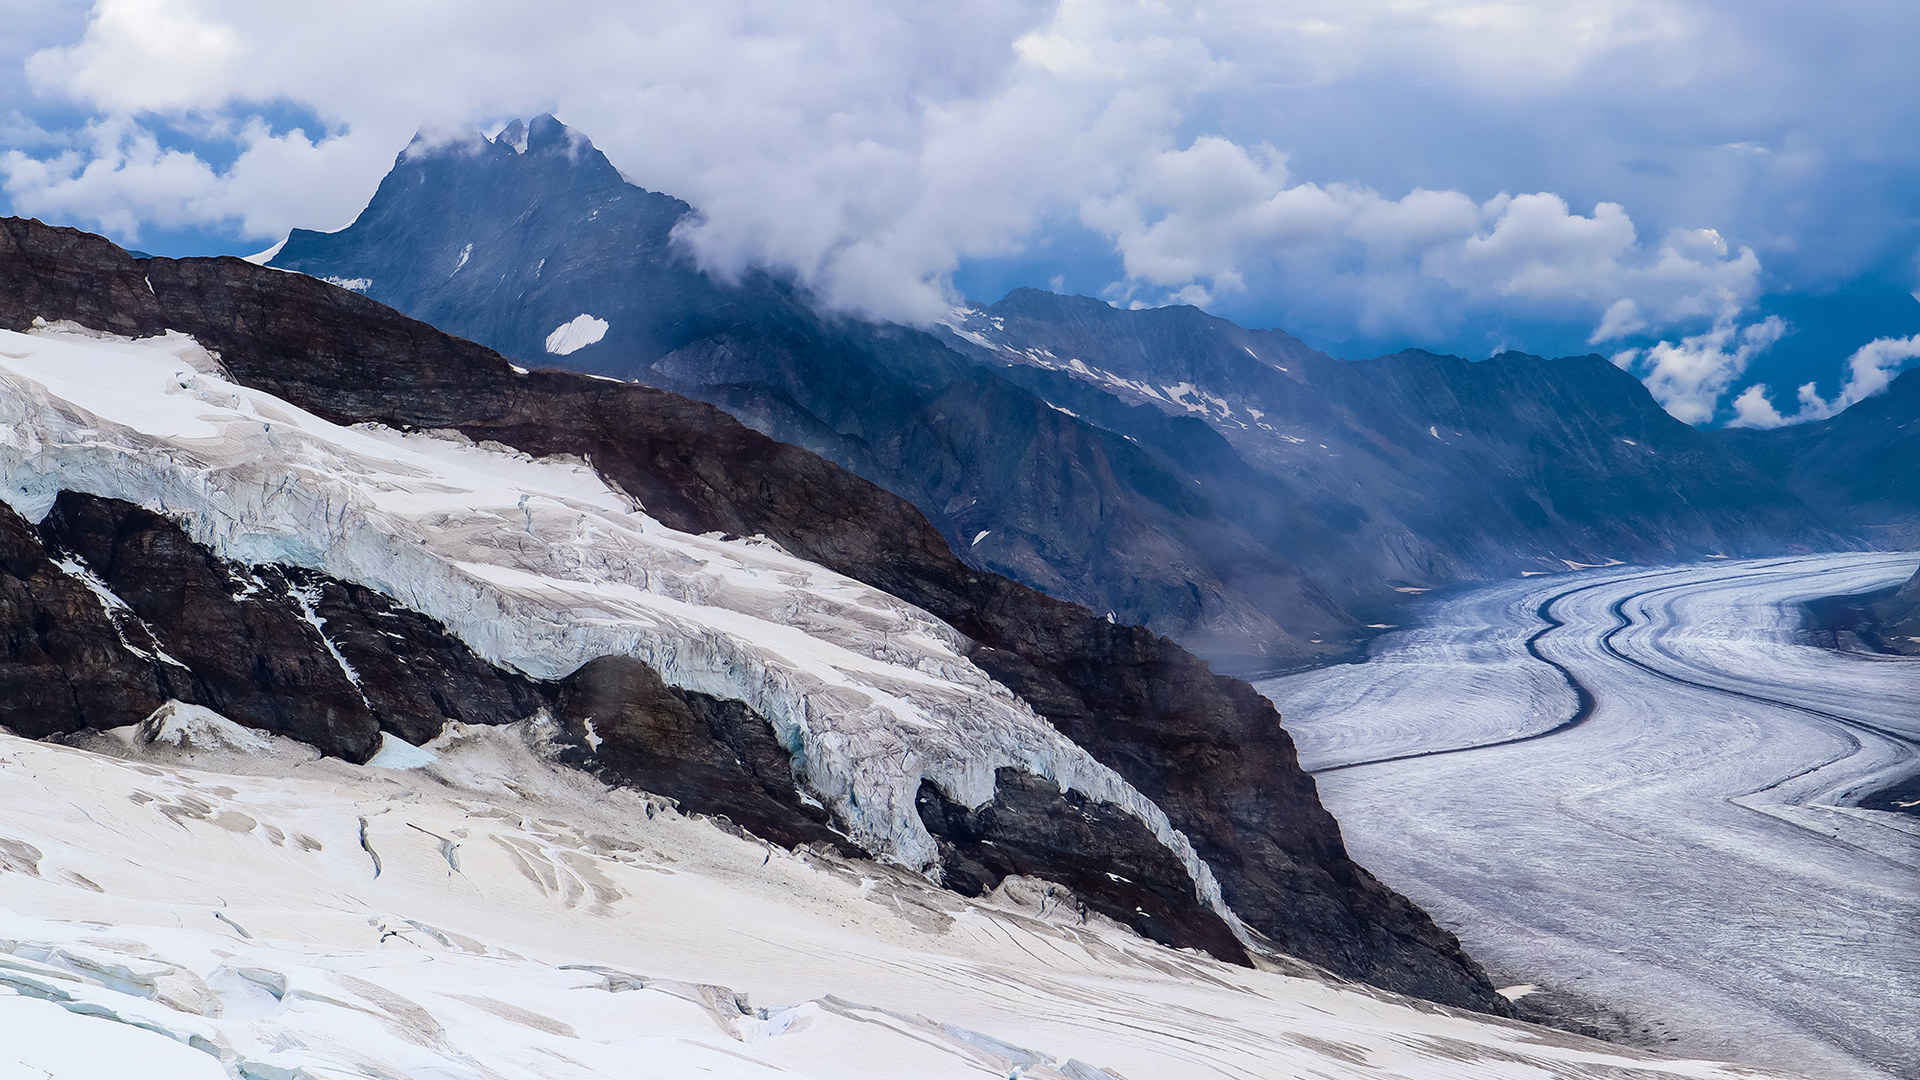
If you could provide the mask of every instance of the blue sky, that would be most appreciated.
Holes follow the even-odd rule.
[[[160,255],[257,251],[294,227],[337,228],[351,219],[414,129],[462,130],[549,110],[592,137],[634,182],[692,200],[706,216],[683,240],[716,270],[767,262],[799,273],[829,304],[874,316],[926,323],[963,297],[992,300],[1014,284],[1053,287],[1135,305],[1190,301],[1249,325],[1283,327],[1343,356],[1417,346],[1479,356],[1507,347],[1548,354],[1599,351],[1641,376],[1674,414],[1692,423],[1780,423],[1826,415],[1876,388],[1920,351],[1920,143],[1920,83],[1909,75],[1920,4],[1694,0],[1592,0],[1579,6],[1434,0],[994,1],[934,6],[851,0],[802,5],[726,0],[700,5],[341,0],[321,21],[292,6],[228,0],[104,0],[92,5],[0,0],[0,201],[10,211],[91,228]]]

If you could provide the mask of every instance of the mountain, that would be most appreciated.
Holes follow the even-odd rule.
[[[646,383],[718,405],[761,432],[813,451],[910,501],[969,564],[1013,577],[1057,597],[1200,644],[1229,641],[1236,650],[1298,657],[1332,652],[1352,621],[1243,519],[1237,490],[1217,486],[1189,452],[1158,450],[1058,410],[993,369],[969,361],[929,332],[820,314],[810,297],[789,282],[762,272],[725,282],[699,270],[675,244],[672,231],[694,213],[685,202],[628,184],[592,144],[547,116],[486,139],[406,148],[357,221],[337,234],[295,231],[271,264],[325,278],[535,367],[553,366]],[[1174,433],[1215,456],[1232,456],[1208,432]]]
[[[532,372],[345,289],[233,259],[136,260],[100,238],[15,219],[0,223],[1,492],[12,511],[1,676],[9,685],[67,686],[78,707],[54,718],[30,697],[0,698],[0,725],[41,735],[127,726],[175,700],[359,763],[465,726],[542,722],[558,755],[605,779],[733,818],[769,839],[850,847],[977,894],[1036,876],[1066,885],[1088,909],[1152,939],[1247,964],[1253,956],[1294,957],[1388,989],[1497,1013],[1507,1008],[1452,936],[1351,861],[1270,702],[1163,638],[964,565],[912,506],[828,462],[669,391],[560,372]]]
[[[765,271],[724,282],[701,271],[674,241],[674,230],[698,214],[688,203],[632,185],[582,136],[545,116],[487,139],[407,147],[356,222],[338,233],[294,232],[271,264],[335,281],[534,367],[557,366],[664,387],[719,406],[756,429],[816,452],[910,501],[968,563],[1173,636],[1227,670],[1270,670],[1343,654],[1403,595],[1457,582],[1595,564],[1767,553],[1847,544],[1774,479],[1714,438],[1666,415],[1638,381],[1597,356],[1546,359],[1510,353],[1480,363],[1416,352],[1345,364],[1281,332],[1248,330],[1186,306],[1125,312],[1099,301],[1022,289],[928,331],[820,313],[805,291]]]
[[[1885,392],[1858,402],[1827,420],[1762,431],[1726,432],[1730,442],[1761,468],[1778,476],[1821,516],[1863,536],[1871,546],[1890,549],[1920,547],[1920,472],[1912,464],[1920,459],[1920,370],[1911,370],[1894,379]]]
[[[1279,331],[1250,331],[1190,307],[1122,311],[1097,300],[1020,289],[995,305],[966,312],[953,329],[985,362],[998,363],[1050,398],[1093,409],[1107,398],[1201,418],[1267,479],[1263,496],[1305,511],[1333,528],[1320,536],[1287,522],[1274,538],[1343,600],[1378,604],[1380,584],[1416,587],[1613,561],[1660,561],[1835,541],[1781,485],[1708,434],[1678,422],[1659,407],[1639,381],[1596,355],[1549,359],[1508,352],[1481,362],[1412,351],[1351,363],[1332,359]]]

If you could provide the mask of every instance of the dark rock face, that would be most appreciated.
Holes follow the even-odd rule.
[[[530,681],[486,664],[434,622],[359,586],[294,568],[238,566],[219,559],[165,518],[126,503],[66,492],[36,530],[7,510],[0,516],[8,557],[0,624],[11,631],[12,682],[40,687],[0,703],[8,727],[35,736],[135,723],[169,698],[206,706],[244,725],[296,738],[334,756],[361,763],[377,750],[382,729],[419,744],[435,737],[448,720],[503,724],[532,714],[542,700]],[[58,564],[61,559],[98,581],[106,599]],[[69,687],[65,703],[53,688]]]
[[[742,703],[668,687],[651,667],[633,658],[614,656],[591,661],[554,686],[555,718],[587,753],[573,758],[612,781],[672,796],[688,811],[724,815],[749,831],[789,847],[819,842],[851,854],[866,854],[833,831],[825,809],[800,800],[789,749],[776,739],[767,721]]]
[[[96,727],[105,728],[139,720],[171,696],[177,678],[153,657],[155,644],[140,626],[129,628],[126,641],[149,654],[144,658],[122,643],[121,632],[97,596],[82,580],[57,566],[34,526],[0,505],[0,724],[19,734],[39,738]]]
[[[949,800],[930,782],[923,781],[915,803],[922,821],[941,844],[943,883],[966,896],[978,896],[1012,875],[1040,875],[1074,890],[1087,906],[1151,939],[1176,948],[1198,948],[1229,962],[1248,964],[1246,952],[1221,917],[1193,903],[1195,885],[1182,864],[1137,818],[1122,809],[1061,790],[1049,781],[1012,768],[997,770],[995,799],[972,811]]]
[[[516,375],[502,356],[414,321],[351,292],[231,259],[135,261],[103,240],[16,220],[0,223],[0,325],[22,329],[35,317],[84,319],[101,295],[137,294],[111,327],[124,333],[180,329],[216,351],[236,378],[338,422],[377,422],[401,428],[452,428],[536,454],[583,456],[665,523],[684,531],[765,534],[794,554],[847,574],[928,610],[977,642],[976,659],[1058,727],[1157,801],[1213,867],[1229,905],[1281,948],[1343,974],[1444,1002],[1505,1013],[1505,1005],[1450,934],[1351,862],[1273,707],[1244,683],[1216,676],[1196,657],[1149,630],[1121,625],[959,561],[936,530],[906,502],[806,451],[774,441],[713,408],[661,390],[553,372]]]
[[[163,518],[125,503],[65,493],[42,524],[42,534],[55,550],[73,553],[125,603],[145,633],[179,663],[156,662],[156,673],[172,697],[211,708],[244,725],[292,737],[352,761],[364,761],[378,749],[380,725],[360,690],[326,648],[319,631],[304,620],[290,583],[276,573],[256,574],[224,565]]]
[[[513,672],[505,671],[481,659],[436,621],[361,586],[298,568],[274,568],[292,593],[301,593],[315,615],[322,619],[328,640],[357,675],[359,687],[383,729],[417,746],[438,736],[448,722],[499,724],[528,718],[545,703],[545,688]]]

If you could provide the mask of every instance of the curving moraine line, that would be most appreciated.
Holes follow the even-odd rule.
[[[1363,767],[1477,751],[1525,743],[1550,737],[1575,728],[1589,720],[1597,706],[1597,699],[1591,690],[1577,678],[1569,667],[1546,655],[1539,647],[1539,642],[1547,635],[1567,624],[1552,612],[1553,605],[1568,597],[1615,583],[1610,580],[1584,585],[1554,594],[1541,601],[1533,614],[1544,624],[1524,641],[1524,647],[1529,655],[1557,671],[1575,697],[1575,708],[1566,719],[1548,728],[1535,732],[1467,745],[1415,751],[1321,767],[1309,771],[1314,776]],[[1675,569],[1666,574],[1683,572]]]
[[[1858,733],[1868,733],[1882,738],[1902,748],[1902,758],[1909,763],[1920,758],[1920,740],[1909,734],[1853,717],[1748,691],[1693,680],[1655,666],[1621,651],[1614,643],[1615,636],[1630,626],[1631,621],[1623,609],[1629,603],[1685,586],[1662,586],[1622,597],[1609,606],[1609,611],[1617,625],[1599,638],[1600,647],[1608,656],[1664,681],[1713,694],[1728,696],[1803,715],[1846,739],[1850,745],[1847,752],[1827,761],[1814,764],[1750,793],[1776,788],[1859,752],[1863,747]],[[1679,665],[1685,662],[1654,642],[1649,648]],[[1871,798],[1873,791],[1868,791],[1856,799]],[[1836,572],[1824,569],[1813,577]],[[1754,576],[1750,574],[1726,579],[1731,580]]]
[[[1539,642],[1567,624],[1552,612],[1555,605],[1568,597],[1619,583],[1617,578],[1564,590],[1544,598],[1533,612],[1543,625],[1523,642],[1527,654],[1556,671],[1575,697],[1575,707],[1563,721],[1539,731],[1466,745],[1407,752],[1326,766],[1309,771],[1315,776],[1364,767],[1464,753],[1522,744],[1562,734],[1590,720],[1597,707],[1596,694],[1566,665],[1545,654]],[[1611,657],[1665,681],[1706,692],[1722,694],[1803,714],[1823,723],[1840,727],[1840,733],[1853,742],[1848,756],[1861,748],[1855,731],[1867,731],[1906,747],[1906,759],[1920,758],[1920,741],[1907,734],[1862,720],[1750,692],[1694,681],[1661,669],[1620,651],[1613,642],[1616,636],[1633,625],[1625,610],[1627,604],[1682,586],[1658,585],[1622,597],[1608,607],[1615,624],[1598,639],[1602,650]],[[1766,571],[1788,564],[1784,561],[1759,565],[1749,572],[1722,579],[1729,581],[1764,576]],[[1694,568],[1686,567],[1646,575],[1645,580],[1692,572]],[[1769,786],[1777,786],[1833,762],[1819,763]],[[1837,572],[1823,569],[1816,576]]]

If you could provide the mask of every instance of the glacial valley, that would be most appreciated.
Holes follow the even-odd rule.
[[[1837,652],[1803,643],[1798,630],[1804,600],[1883,589],[1912,575],[1916,556],[1879,553],[1614,568],[1538,577],[1431,598],[1415,609],[1419,620],[1381,638],[1366,663],[1329,667],[1260,684],[1288,717],[1303,758],[1356,855],[1452,929],[1502,984],[1535,984],[1534,1007],[1577,1014],[1599,1001],[1628,1014],[1627,1029],[1670,1049],[1860,1079],[1914,1076],[1920,1068],[1920,1036],[1910,1006],[1920,982],[1920,814],[1882,791],[1912,777],[1920,760],[1920,664],[1908,658]]]

